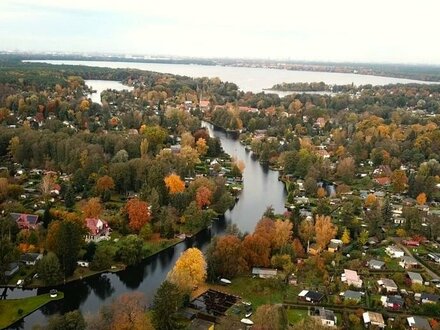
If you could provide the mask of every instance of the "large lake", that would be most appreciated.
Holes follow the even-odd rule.
[[[341,85],[348,84],[363,85],[367,84],[378,85],[382,85],[400,83],[427,83],[429,82],[406,79],[347,73],[318,72],[306,71],[296,71],[276,69],[239,67],[195,65],[171,64],[124,62],[90,61],[47,60],[46,60],[35,60],[27,62],[42,62],[52,64],[82,65],[87,66],[118,68],[129,68],[182,75],[193,77],[217,77],[224,81],[235,82],[243,91],[250,91],[257,93],[276,84],[284,82],[318,82],[322,81],[328,84],[336,84]]]

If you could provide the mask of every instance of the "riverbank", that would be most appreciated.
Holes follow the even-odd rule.
[[[64,292],[58,292],[56,297],[50,297],[49,293],[28,298],[16,299],[0,300],[0,329],[4,329],[15,323],[48,303],[52,301],[59,300],[64,298]]]

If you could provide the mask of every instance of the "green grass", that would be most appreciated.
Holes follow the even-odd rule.
[[[0,300],[0,328],[2,329],[7,327],[51,301],[61,299],[65,296],[62,292],[58,292],[58,296],[55,298],[51,298],[50,294],[46,294],[20,299],[16,299]]]
[[[308,310],[304,309],[289,309],[286,311],[287,315],[289,324],[294,324],[299,322],[304,319],[308,316]]]

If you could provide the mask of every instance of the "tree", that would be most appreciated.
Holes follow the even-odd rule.
[[[325,248],[332,238],[334,238],[337,232],[337,228],[332,222],[330,217],[321,215],[321,216],[317,215],[316,217],[315,226],[316,240],[317,244],[322,248],[320,249],[325,249]]]
[[[174,173],[173,173],[169,175],[164,179],[166,187],[168,188],[170,193],[173,194],[179,193],[184,191],[185,187],[185,184],[183,180],[181,180],[180,176]]]
[[[306,219],[301,222],[299,230],[299,234],[304,243],[307,243],[308,246],[310,241],[314,236],[315,234],[315,228],[312,222]]]
[[[427,201],[427,197],[425,193],[423,192],[419,194],[416,199],[418,205],[425,205],[426,201]]]
[[[131,198],[127,203],[125,208],[129,219],[129,225],[131,229],[137,232],[146,224],[150,221],[151,216],[148,204],[144,201],[142,201],[137,198]]]
[[[279,305],[273,305],[265,304],[267,305],[262,305],[258,307],[253,318],[254,324],[251,328],[258,330],[279,330],[286,329],[288,323],[286,313],[284,309]]]
[[[305,251],[303,246],[298,238],[295,238],[293,241],[292,246],[296,257],[301,258],[305,256]]]
[[[361,231],[358,238],[359,244],[363,246],[368,242],[369,236],[369,232],[365,229]]]
[[[167,280],[165,280],[158,289],[155,295],[153,300],[152,317],[153,324],[156,329],[173,330],[178,328],[176,320],[172,315],[176,312],[182,307],[183,303],[183,295],[177,285]]]
[[[279,249],[289,243],[292,235],[293,224],[290,221],[277,219],[275,222],[274,235],[274,239],[273,246],[275,249]]]
[[[115,188],[115,184],[113,178],[107,175],[104,175],[97,180],[96,185],[96,189],[98,193],[102,196],[104,193],[109,192]]]
[[[50,252],[40,260],[37,264],[36,268],[40,278],[47,286],[59,284],[62,278],[62,274],[60,264],[57,256],[52,252]]]
[[[319,187],[317,191],[317,197],[320,198],[320,199],[325,197],[326,196],[326,192],[324,188],[323,187]]]
[[[270,242],[265,237],[255,233],[256,234],[248,235],[244,238],[243,244],[242,244],[244,252],[248,267],[259,266],[268,267],[270,264]]]
[[[392,172],[391,180],[394,192],[399,193],[404,192],[408,183],[408,179],[405,173],[405,171],[401,170],[396,170]]]
[[[348,184],[353,180],[355,172],[355,162],[353,158],[352,157],[349,157],[342,159],[339,163],[337,167],[337,175],[343,182]]]
[[[370,207],[374,205],[377,201],[377,197],[373,194],[368,194],[368,195],[365,200],[365,206]]]
[[[90,265],[90,269],[99,271],[109,269],[111,266],[113,262],[112,255],[112,251],[109,246],[103,245],[99,245],[96,250],[92,261]]]
[[[173,283],[177,285],[181,290],[190,292],[196,287],[205,281],[207,273],[207,267],[203,253],[199,249],[195,248],[190,248],[182,253],[175,265],[168,275],[168,280]]]
[[[350,236],[350,232],[348,228],[345,228],[343,232],[343,234],[341,238],[342,242],[347,245],[348,244],[349,244],[351,240]]]
[[[209,147],[207,146],[206,141],[205,139],[201,138],[199,138],[196,143],[196,148],[198,152],[201,156],[204,156],[207,152]]]
[[[407,235],[407,234],[405,230],[406,229],[400,228],[396,230],[396,232],[397,236],[402,237],[406,237]]]
[[[82,210],[83,213],[85,218],[99,218],[103,210],[103,207],[101,203],[99,198],[93,197],[95,198],[91,198],[83,205]]]
[[[248,268],[244,256],[244,252],[239,238],[234,235],[225,235],[219,237],[213,241],[208,252],[207,256],[208,274],[211,280],[215,280],[218,276],[231,278],[243,272]]]
[[[135,235],[129,235],[119,240],[119,248],[116,253],[117,258],[123,262],[128,265],[133,265],[141,261],[143,256],[143,246],[144,244],[142,239]]]
[[[196,200],[197,206],[201,209],[211,204],[212,195],[212,191],[207,187],[206,186],[202,186],[198,188],[196,192]]]
[[[79,310],[74,311],[65,313],[64,315],[57,315],[50,318],[47,325],[42,329],[49,330],[82,330],[86,329],[86,323],[83,316]]]

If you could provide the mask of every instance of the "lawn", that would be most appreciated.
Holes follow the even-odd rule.
[[[45,294],[21,299],[16,299],[0,300],[0,328],[2,329],[7,327],[51,301],[61,299],[65,296],[62,292],[58,292],[57,298],[51,298],[49,294]]]
[[[289,324],[293,324],[297,323],[302,320],[308,316],[308,310],[304,309],[289,309],[286,311],[287,315]]]

